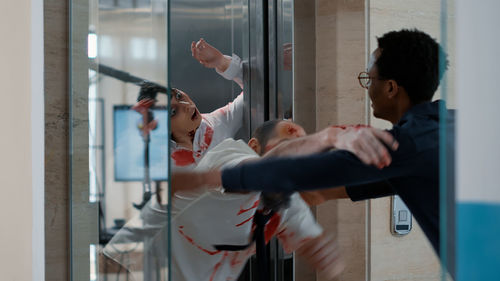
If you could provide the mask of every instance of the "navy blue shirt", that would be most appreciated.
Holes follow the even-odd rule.
[[[339,186],[345,186],[348,194],[352,200],[360,200],[398,194],[411,211],[435,249],[439,254],[439,108],[441,101],[436,101],[419,104],[410,108],[393,128],[389,131],[399,143],[399,147],[396,152],[391,152],[392,162],[388,167],[381,169],[364,164],[352,153],[342,150],[337,150],[304,156],[292,157],[272,158],[242,165],[222,171],[222,180],[224,188],[228,191],[256,191],[285,192],[311,190]],[[449,146],[454,146],[454,113],[449,111],[447,121]]]

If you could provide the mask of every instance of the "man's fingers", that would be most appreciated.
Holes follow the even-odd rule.
[[[339,275],[340,275],[345,268],[346,267],[345,263],[342,259],[338,259],[334,264],[322,271],[320,271],[320,275],[322,275],[327,280],[331,280]]]
[[[398,143],[390,133],[384,130],[383,130],[372,128],[372,130],[371,130],[375,136],[385,143],[385,144],[393,150],[395,150],[397,149],[399,145]]]
[[[206,48],[206,47],[208,44],[202,37],[196,44],[196,48],[201,49],[199,50]]]
[[[328,242],[323,239],[319,237],[309,241],[303,246],[298,250],[298,253],[305,256],[311,256],[323,247],[323,246]]]
[[[377,145],[376,140],[374,143],[374,138],[370,136],[365,136],[357,140],[360,147],[367,155],[369,159],[365,164],[371,165],[370,164],[378,165],[380,157],[378,156],[377,149]]]
[[[311,266],[317,269],[320,274],[325,277],[329,280],[334,277],[339,275],[345,267],[345,265],[341,257],[339,248],[334,239],[330,235],[326,236],[321,236],[314,239],[305,244],[302,248],[307,255],[304,255],[307,259]]]
[[[330,259],[330,255],[332,255],[333,254],[335,250],[335,246],[330,243],[330,244],[325,243],[324,247],[320,249],[315,253],[311,256],[311,260],[310,261],[316,268],[320,269],[320,270],[324,268],[327,263]]]
[[[351,147],[352,147],[351,152],[355,154],[362,162],[368,165],[372,164],[371,161],[371,159],[369,155],[366,151],[361,145],[359,141],[357,141],[353,143],[352,142]]]
[[[333,245],[330,251],[318,262],[317,267],[320,271],[322,271],[326,270],[330,267],[332,267],[334,263],[340,259],[340,251],[337,246]]]
[[[203,39],[201,39],[197,41],[195,47],[197,48],[201,48],[202,40]]]
[[[367,150],[367,153],[369,153],[371,158],[371,164],[377,165],[378,168],[382,168],[390,164],[391,160],[390,155],[386,148],[380,141],[380,140],[370,133],[366,133],[364,137],[360,139],[361,145],[362,143],[363,148]]]

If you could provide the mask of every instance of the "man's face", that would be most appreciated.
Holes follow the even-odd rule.
[[[269,139],[265,147],[261,149],[262,155],[278,145],[282,142],[286,140],[293,139],[301,137],[306,136],[305,130],[301,126],[290,121],[285,120],[278,123],[275,128],[273,137]]]
[[[200,126],[201,120],[201,115],[193,101],[189,97],[188,95],[183,92],[179,90],[173,90],[171,100],[171,131],[174,136],[185,135],[190,135],[194,136],[196,129]]]
[[[388,98],[387,88],[387,80],[380,80],[380,79],[377,67],[375,63],[378,58],[380,57],[381,51],[378,47],[372,54],[370,58],[369,65],[368,73],[371,78],[371,82],[368,89],[368,93],[370,98],[374,116],[378,118],[386,119],[387,112],[390,112],[391,102]]]

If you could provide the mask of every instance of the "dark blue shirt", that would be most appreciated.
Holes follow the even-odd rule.
[[[294,157],[273,158],[246,164],[222,171],[222,176],[223,187],[228,191],[249,191],[254,190],[278,192],[285,192],[309,190],[339,186],[345,186],[348,194],[352,200],[360,200],[397,194],[402,198],[417,220],[436,251],[439,252],[439,108],[441,101],[436,101],[419,104],[408,110],[396,125],[389,131],[399,143],[398,151],[391,152],[392,162],[388,167],[381,169],[364,164],[352,153],[341,150],[320,153],[306,156]],[[449,145],[454,147],[454,113],[449,111],[447,120]]]

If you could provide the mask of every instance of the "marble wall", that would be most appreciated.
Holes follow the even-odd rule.
[[[70,247],[69,238],[69,177],[70,173],[69,158],[69,92],[68,79],[69,55],[68,51],[69,41],[69,26],[68,17],[69,5],[68,1],[45,0],[44,6],[45,86],[45,185],[45,280],[64,281],[69,279],[69,252]]]
[[[309,133],[322,129],[329,125],[366,123],[366,97],[364,91],[358,84],[357,74],[365,68],[365,1],[337,1],[318,0],[314,1],[295,1],[295,77],[294,120],[304,126]],[[347,267],[339,280],[364,280],[367,273],[367,254],[366,212],[368,206],[366,202],[354,203],[349,200],[339,200],[325,203],[315,208],[314,211],[318,220],[328,232],[332,233],[337,237],[345,258]],[[298,257],[296,264],[296,280],[324,280],[312,271]]]

